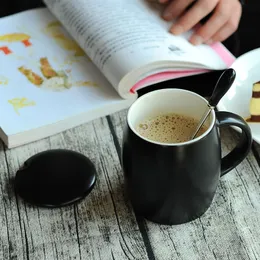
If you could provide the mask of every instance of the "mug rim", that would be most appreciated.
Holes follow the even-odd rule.
[[[175,143],[165,143],[151,140],[142,136],[136,131],[134,126],[130,123],[130,119],[129,119],[131,112],[137,104],[149,96],[158,94],[158,92],[185,92],[197,97],[203,101],[204,103],[208,105],[208,101],[205,98],[198,94],[192,91],[187,90],[178,88],[169,88],[165,89],[161,89],[152,91],[145,94],[138,98],[130,107],[127,114],[127,123],[132,132],[137,136],[143,140],[149,143],[158,145],[163,146],[167,146],[171,147],[189,145],[198,142],[209,134],[213,128],[215,124],[216,119],[216,115],[214,109],[212,109],[210,114],[212,117],[211,123],[210,124],[206,131],[201,135],[191,140],[185,142]]]

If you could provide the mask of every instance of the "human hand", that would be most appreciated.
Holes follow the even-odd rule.
[[[173,34],[178,35],[183,33],[189,30],[200,22],[205,17],[212,12],[211,16],[206,23],[199,27],[191,37],[190,42],[195,45],[198,45],[202,43],[211,44],[218,41],[222,42],[235,32],[237,30],[240,20],[242,12],[242,7],[239,0],[167,0],[157,0],[162,4],[167,4],[163,14],[163,18],[168,21],[170,21],[176,18],[178,19],[174,25],[172,26],[170,30]],[[186,10],[191,4],[193,4],[190,9]]]

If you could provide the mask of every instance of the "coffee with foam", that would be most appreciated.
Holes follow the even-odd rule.
[[[189,141],[191,136],[194,132],[199,123],[199,120],[197,120],[192,117],[185,115],[183,115],[172,113],[160,115],[150,118],[144,120],[137,125],[136,130],[140,135],[149,140],[164,143],[180,143]],[[204,124],[197,135],[197,137],[203,134],[207,129],[207,128]]]

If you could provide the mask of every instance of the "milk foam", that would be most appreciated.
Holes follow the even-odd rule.
[[[195,131],[195,130],[198,125],[199,121],[193,118],[188,116],[171,113],[172,114],[166,114],[147,119],[138,124],[136,131],[141,135],[147,139],[154,141],[165,143],[178,143],[185,142],[189,141],[191,136]],[[197,136],[201,135],[207,130],[207,126],[202,126]]]

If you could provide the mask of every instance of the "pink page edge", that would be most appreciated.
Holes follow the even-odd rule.
[[[207,70],[184,70],[186,71],[166,72],[157,73],[155,74],[147,77],[141,80],[134,85],[130,90],[131,93],[135,93],[137,89],[139,89],[143,86],[149,84],[156,83],[154,82],[166,81],[166,80],[178,78],[197,74],[199,74],[209,71]],[[231,66],[234,61],[235,61],[235,57],[230,53],[228,49],[219,42],[218,42],[211,45],[210,46],[221,58],[227,66],[227,67]]]

